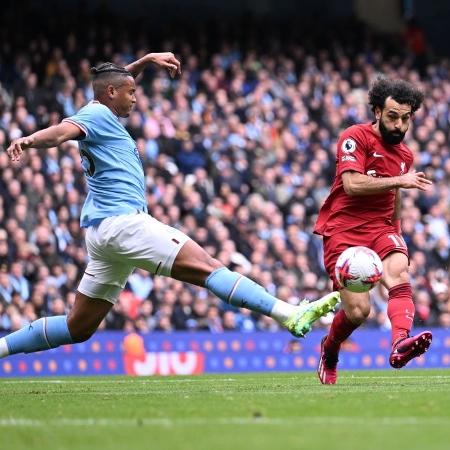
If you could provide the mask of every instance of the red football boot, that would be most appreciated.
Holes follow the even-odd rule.
[[[431,345],[432,337],[432,333],[429,331],[425,331],[417,335],[402,339],[394,343],[392,351],[389,359],[390,365],[394,368],[399,369],[405,366],[410,360],[419,356],[426,352]]]
[[[325,352],[324,347],[324,343],[327,337],[326,335],[321,342],[321,347],[319,363],[317,371],[318,376],[322,384],[335,384],[337,379],[337,373],[338,353],[329,353]]]

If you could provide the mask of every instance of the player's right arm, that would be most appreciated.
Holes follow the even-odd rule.
[[[6,151],[12,161],[19,161],[24,149],[31,148],[47,148],[57,146],[69,140],[78,139],[84,135],[82,130],[74,124],[66,121],[61,122],[61,123],[36,132],[29,136],[19,138],[12,141]]]
[[[337,176],[342,178],[343,187],[347,195],[352,196],[356,196],[373,195],[387,192],[391,190],[400,188],[426,190],[431,181],[427,180],[424,172],[410,172],[403,175],[390,177],[374,177],[366,174],[365,171],[367,155],[370,147],[370,142],[367,141],[367,135],[361,126],[352,126],[343,132],[338,142],[337,155]]]
[[[410,172],[400,176],[377,178],[353,171],[347,171],[341,174],[345,192],[350,196],[372,195],[382,193],[399,188],[412,189],[416,188],[420,190],[425,191],[432,182],[428,180],[423,172]]]

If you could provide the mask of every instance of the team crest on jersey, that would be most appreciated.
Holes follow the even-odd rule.
[[[356,143],[353,139],[349,138],[348,138],[343,141],[342,146],[341,148],[344,153],[348,154],[353,153],[356,149]]]
[[[403,175],[405,172],[406,167],[406,163],[405,162],[401,162],[400,165],[401,170],[400,175]]]

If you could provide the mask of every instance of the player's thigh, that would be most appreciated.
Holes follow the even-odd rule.
[[[339,232],[331,236],[326,236],[323,241],[324,255],[324,264],[327,272],[333,282],[333,289],[338,290],[340,287],[337,281],[335,270],[336,263],[338,258],[341,254],[344,251],[348,248],[354,246],[369,246],[370,241],[364,233],[359,233],[352,230]]]
[[[224,266],[216,259],[210,256],[202,247],[192,240],[188,240],[181,249],[176,258],[172,267],[171,276],[176,279],[203,287],[207,277],[214,270]]]
[[[379,233],[377,237],[374,240],[371,247],[380,257],[383,263],[383,273],[382,282],[388,289],[398,284],[409,282],[408,270],[409,260],[408,250],[405,242],[402,236],[390,228],[387,228]]]
[[[403,253],[397,251],[390,253],[382,260],[383,264],[383,276],[381,281],[386,288],[389,289],[399,284],[407,283],[409,282],[408,265],[408,257]]]

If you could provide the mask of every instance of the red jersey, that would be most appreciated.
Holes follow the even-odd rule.
[[[368,222],[392,220],[396,189],[378,194],[359,196],[349,196],[344,190],[342,178],[342,172],[353,171],[375,177],[391,177],[401,175],[408,172],[413,162],[413,155],[407,146],[402,143],[394,145],[386,144],[378,134],[377,136],[370,123],[351,126],[343,132],[339,139],[336,157],[336,175],[329,195],[319,213],[314,232],[321,235],[330,236],[342,231],[348,230]]]

